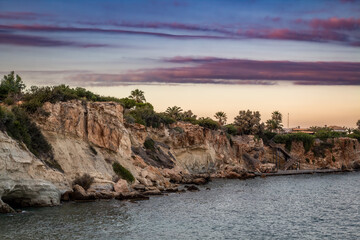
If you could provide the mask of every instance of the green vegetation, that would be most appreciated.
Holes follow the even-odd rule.
[[[75,99],[81,100],[96,101],[104,102],[107,101],[112,101],[117,102],[123,104],[124,100],[112,97],[106,97],[95,94],[83,88],[77,87],[79,88],[71,88],[65,85],[58,85],[60,86],[46,87],[39,87],[33,86],[24,94],[23,98],[24,102],[22,105],[23,108],[30,113],[34,113],[46,102],[56,103],[60,101],[63,102]]]
[[[225,112],[219,111],[220,112],[216,112],[214,116],[219,122],[221,126],[222,125],[226,124],[227,118],[227,116]]]
[[[264,123],[260,123],[261,119],[261,114],[257,111],[251,112],[253,111],[248,110],[246,111],[240,111],[238,116],[235,117],[234,125],[238,127],[239,129],[239,133],[241,134],[250,135],[248,134],[256,135],[260,135],[263,131],[264,127]]]
[[[175,106],[171,107],[168,107],[165,113],[170,117],[176,120],[181,120],[181,114],[183,110],[182,111],[181,107]]]
[[[227,124],[229,125],[226,125],[223,127],[226,132],[227,133],[231,135],[237,135],[238,133],[238,128],[232,124]]]
[[[141,103],[146,102],[145,95],[144,97],[144,92],[138,89],[134,89],[136,90],[131,91],[131,96],[130,94],[129,98],[135,100],[136,103]]]
[[[360,130],[353,130],[353,133],[347,135],[347,137],[354,138],[358,140],[360,143]]]
[[[36,124],[31,121],[25,111],[18,107],[13,107],[11,111],[8,110],[0,106],[0,129],[7,132],[9,136],[24,143],[27,147],[34,155],[43,159],[52,159],[53,157],[52,147],[46,140],[39,129]]]
[[[93,182],[94,182],[94,178],[89,175],[89,174],[86,173],[81,176],[76,177],[74,181],[73,182],[73,186],[76,185],[78,185],[84,188],[84,190],[88,190]]]
[[[274,141],[277,143],[281,143],[286,145],[285,146],[286,150],[291,151],[292,142],[297,141],[302,142],[306,153],[307,152],[308,152],[313,144],[313,142],[315,138],[314,136],[304,133],[290,133],[292,134],[277,135],[274,137]]]
[[[125,168],[119,163],[118,162],[114,162],[112,166],[115,173],[120,177],[131,183],[135,181],[135,179],[131,172],[129,171]]]
[[[324,141],[329,138],[336,138],[346,136],[346,134],[344,133],[339,132],[335,132],[330,129],[327,128],[323,128],[318,130],[315,132],[315,137],[320,139]]]
[[[146,140],[144,142],[144,146],[147,150],[148,149],[152,151],[155,151],[155,144],[154,140],[150,138],[146,138]]]
[[[19,75],[14,76],[16,75],[15,74],[13,70],[10,74],[4,76],[0,84],[0,101],[4,101],[9,105],[20,98],[21,96],[22,90],[26,87],[21,78]]]
[[[269,131],[274,132],[281,131],[283,126],[282,123],[282,114],[278,111],[274,111],[272,114],[272,118],[266,121],[266,129]]]
[[[201,118],[196,121],[195,120],[195,124],[197,124],[205,128],[212,129],[212,130],[216,130],[220,128],[219,124],[218,122],[211,119],[212,118],[206,117],[208,118]]]

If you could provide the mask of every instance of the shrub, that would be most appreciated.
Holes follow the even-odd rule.
[[[224,128],[226,132],[227,133],[231,135],[237,135],[238,133],[238,128],[232,124],[227,124],[229,125],[225,125]]]
[[[354,138],[358,140],[360,143],[360,130],[354,130],[353,133],[347,135],[347,137]]]
[[[154,140],[150,138],[146,138],[146,140],[144,142],[144,146],[145,148],[150,150],[155,151],[155,144]]]
[[[315,138],[314,136],[304,133],[290,133],[292,134],[277,135],[273,138],[276,143],[280,143],[285,144],[285,148],[289,151],[291,151],[292,142],[297,141],[299,141],[303,143],[303,146],[305,150],[305,153],[309,151],[312,145]]]
[[[334,156],[332,156],[332,161],[335,162],[336,162],[336,160]]]
[[[9,135],[11,137],[24,143],[27,147],[35,156],[45,158],[53,158],[52,148],[43,135],[38,127],[30,119],[24,111],[20,108],[14,107],[11,112],[6,109],[0,108],[0,129],[6,131]]]
[[[75,185],[79,185],[85,189],[83,190],[88,190],[93,182],[94,182],[94,178],[89,175],[89,174],[86,173],[81,176],[76,177],[74,181],[73,182],[73,186]]]
[[[219,129],[220,126],[218,122],[211,119],[212,118],[206,117],[208,118],[201,118],[196,121],[196,125],[197,124],[205,128],[206,128],[210,129],[215,130]]]
[[[335,132],[330,129],[322,129],[315,132],[315,137],[320,139],[324,141],[329,138],[337,138],[343,136],[345,136],[345,133]]]
[[[123,105],[123,101],[120,99],[112,97],[107,97],[98,95],[91,92],[83,88],[71,88],[63,84],[58,86],[48,87],[50,86],[42,87],[32,86],[28,92],[24,96],[24,102],[22,106],[29,112],[32,113],[36,112],[45,102],[49,102],[54,103],[61,101],[67,101],[75,99],[81,99],[91,101],[101,101],[99,102],[112,101],[117,102]]]
[[[114,162],[112,166],[115,173],[120,177],[124,179],[129,182],[134,182],[135,180],[135,179],[131,172],[129,171],[125,168],[119,163],[118,162]]]

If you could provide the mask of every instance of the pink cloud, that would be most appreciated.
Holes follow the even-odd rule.
[[[333,18],[325,19],[314,19],[309,22],[309,24],[312,28],[316,29],[323,28],[321,29],[332,30],[356,30],[360,29],[360,18],[356,19],[357,18],[343,18],[331,17]]]

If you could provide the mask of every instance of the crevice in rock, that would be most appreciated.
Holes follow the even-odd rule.
[[[86,101],[82,101],[82,103],[84,110],[84,128],[85,136],[84,136],[86,141],[88,141],[88,108],[87,103]]]

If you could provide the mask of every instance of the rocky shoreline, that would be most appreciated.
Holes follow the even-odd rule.
[[[50,161],[36,157],[21,143],[14,140],[4,132],[0,131],[0,212],[13,212],[12,208],[32,206],[50,206],[59,205],[61,201],[83,201],[114,198],[119,200],[146,199],[150,196],[164,194],[171,192],[195,191],[197,185],[202,185],[215,178],[246,179],[278,170],[275,162],[273,149],[254,136],[231,136],[220,130],[213,130],[185,122],[177,122],[168,126],[161,126],[157,128],[146,127],[139,124],[128,124],[124,122],[122,105],[114,102],[86,102],[77,100],[67,102],[45,103],[43,109],[46,115],[34,115],[33,119],[53,149],[53,157]],[[337,138],[326,144],[320,140],[315,142],[314,149],[306,152],[301,142],[293,142],[290,154],[303,169],[327,169],[348,170],[360,168],[360,144],[356,139],[344,138]],[[74,180],[85,174],[90,176],[95,180],[86,191],[82,186],[74,184]],[[114,168],[114,164],[119,166],[131,175],[133,180],[127,181]]]

